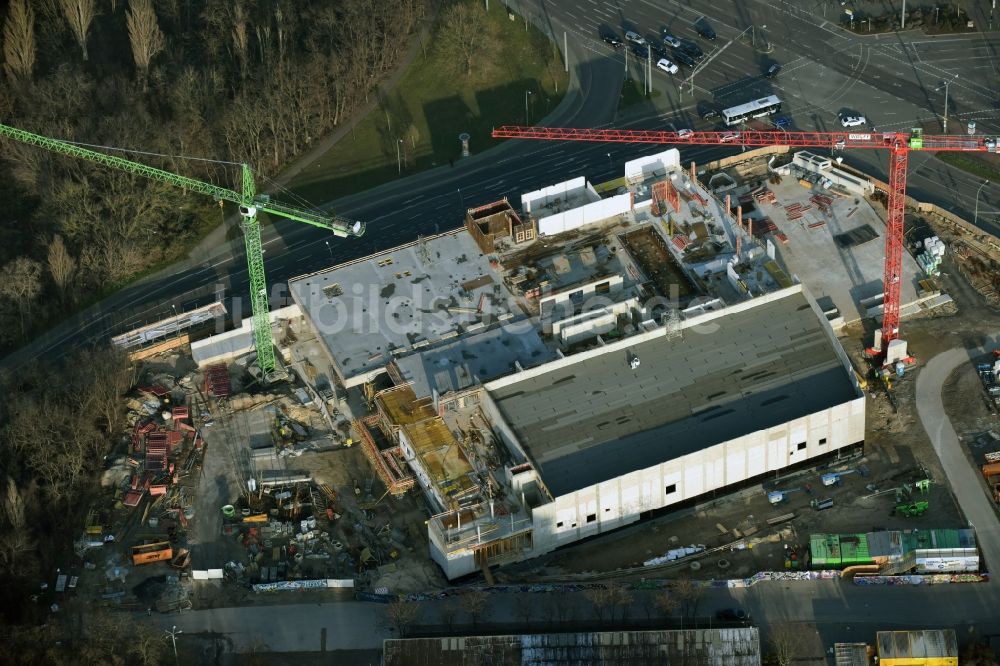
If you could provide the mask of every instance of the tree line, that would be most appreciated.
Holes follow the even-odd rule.
[[[238,189],[238,163],[247,162],[263,177],[271,175],[349,117],[403,57],[426,12],[426,0],[160,0],[10,0],[0,22],[4,73],[0,80],[0,122],[52,137],[89,144],[139,150],[114,154]],[[149,267],[176,257],[206,225],[220,221],[213,203],[168,186],[8,140],[0,153],[0,197],[8,206],[0,224],[0,353],[16,346],[62,313],[118,286]]]

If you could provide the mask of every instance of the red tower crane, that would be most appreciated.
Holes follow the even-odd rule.
[[[889,342],[899,337],[900,298],[907,164],[910,151],[1000,152],[1000,141],[993,137],[952,135],[924,135],[919,128],[908,132],[819,132],[768,130],[748,130],[724,132],[705,132],[644,130],[588,129],[504,126],[493,130],[492,137],[550,140],[691,145],[736,145],[746,147],[778,146],[824,148],[835,150],[860,149],[883,149],[889,151],[889,182],[885,255],[883,284],[884,288],[881,348],[885,349]]]

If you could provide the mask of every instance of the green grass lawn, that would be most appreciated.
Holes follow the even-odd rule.
[[[316,163],[306,168],[290,185],[296,193],[318,203],[350,193],[361,191],[390,180],[447,163],[460,157],[459,133],[467,132],[471,135],[470,148],[474,155],[500,142],[489,137],[492,127],[504,124],[525,124],[525,98],[531,123],[535,123],[556,107],[565,92],[568,78],[555,45],[519,17],[510,21],[502,2],[490,3],[488,22],[496,37],[475,56],[472,74],[467,74],[445,53],[441,24],[436,26],[427,42],[394,90],[363,120]],[[471,3],[483,6],[479,0],[458,0]]]
[[[1000,159],[993,155],[976,156],[950,152],[935,153],[937,158],[950,165],[972,174],[994,182],[1000,181]]]
[[[621,90],[618,109],[622,110],[647,101],[660,96],[661,92],[654,87],[653,91],[647,95],[643,90],[643,82],[637,79],[630,79],[623,83]]]

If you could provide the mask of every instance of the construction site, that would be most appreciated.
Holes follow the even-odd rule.
[[[462,579],[533,581],[662,576],[739,577],[765,570],[843,568],[853,575],[978,570],[974,530],[968,530],[914,417],[911,373],[933,336],[933,326],[958,308],[939,267],[997,252],[956,221],[926,213],[902,257],[899,307],[902,321],[924,322],[886,371],[866,354],[883,305],[884,207],[873,182],[810,154],[752,150],[726,163],[682,167],[677,149],[627,162],[622,179],[594,186],[582,177],[468,210],[463,227],[291,280],[292,305],[269,313],[277,367],[287,379],[270,383],[254,364],[255,332],[248,321],[206,338],[192,333],[197,324],[224,313],[183,314],[115,339],[140,365],[142,380],[127,397],[130,429],[104,475],[105,498],[94,506],[57,593],[83,593],[131,608],[166,611],[242,603],[250,595],[293,589],[345,595],[428,590]],[[993,360],[961,380],[967,422],[989,492],[997,493]]]

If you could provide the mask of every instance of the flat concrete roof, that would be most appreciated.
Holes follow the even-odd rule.
[[[661,329],[637,337],[642,341],[629,344],[629,339],[555,362],[547,373],[544,367],[486,386],[552,493],[558,496],[670,460],[855,399],[861,395],[843,362],[829,327],[803,293],[801,285],[797,285],[688,322],[679,337],[668,338]],[[632,371],[628,359],[633,354],[640,359],[640,367]]]
[[[481,330],[497,320],[516,319],[523,315],[501,279],[464,228],[404,245],[322,271],[292,279],[289,284],[292,295],[323,340],[347,386],[359,384],[377,373],[393,358],[452,339],[470,330]]]
[[[804,189],[795,178],[785,177],[779,185],[767,184],[777,197],[777,205],[763,204],[758,206],[788,238],[788,244],[774,241],[780,261],[788,271],[805,284],[825,311],[832,302],[847,324],[866,316],[867,309],[860,302],[876,297],[883,292],[883,283],[886,225],[868,201],[858,195],[835,198],[828,215],[821,212],[815,205],[798,220],[789,221],[783,207],[795,203],[810,205],[810,196],[818,191]],[[924,277],[910,253],[904,251],[900,298],[903,305],[917,301],[917,282]],[[867,225],[871,226],[879,236],[864,244],[842,248],[833,237]],[[823,226],[808,228],[820,222],[826,222]]]
[[[524,320],[519,324],[495,327],[481,333],[464,337],[428,350],[398,359],[397,365],[404,380],[411,382],[414,393],[418,396],[428,396],[435,390],[442,394],[463,389],[486,382],[516,371],[515,361],[523,368],[537,366],[556,357],[554,352],[545,346],[534,326]]]
[[[383,663],[387,666],[436,666],[440,664],[516,664],[520,666],[567,664],[614,664],[618,666],[685,663],[725,666],[760,666],[760,647],[758,629],[754,627],[702,629],[596,632],[388,639],[383,644]]]

